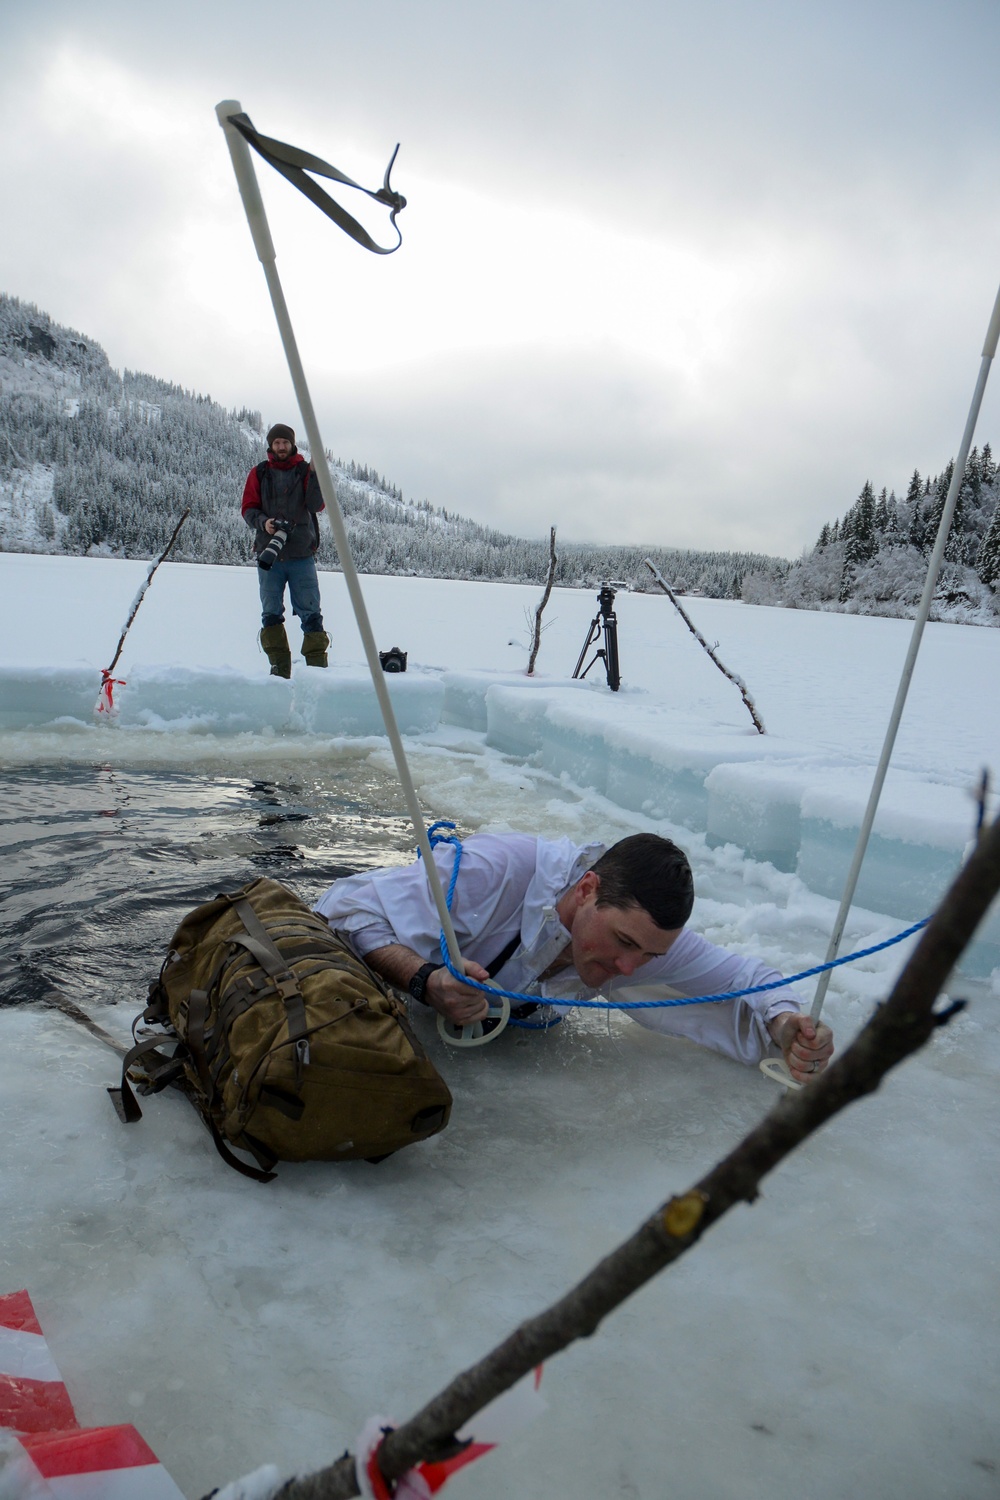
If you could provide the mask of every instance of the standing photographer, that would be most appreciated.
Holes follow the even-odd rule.
[[[325,508],[314,469],[297,451],[293,428],[278,423],[267,432],[268,458],[249,472],[244,490],[240,513],[255,533],[254,539],[262,613],[260,642],[271,664],[271,675],[291,677],[291,654],[284,626],[284,590],[288,585],[293,613],[299,618],[303,633],[303,653],[307,665],[327,667],[328,636],[324,630],[315,557],[319,544],[317,514]]]

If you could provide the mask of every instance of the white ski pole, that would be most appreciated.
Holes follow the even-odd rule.
[[[935,589],[991,366],[1000,337],[1000,293],[998,289],[982,352],[981,363],[966,423],[928,568],[923,591],[880,757],[824,962],[831,963],[837,956],[856,888],[879,803]],[[833,970],[827,969],[819,978],[810,1014],[814,1022],[819,1021]],[[798,1088],[783,1062],[772,1059],[761,1064],[762,1069],[778,1081]]]
[[[339,504],[276,265],[276,256],[248,144],[230,122],[230,116],[243,114],[240,102],[226,99],[216,106],[217,118],[224,131],[257,256],[262,264],[289,371],[310,444],[312,457],[374,687],[406,803],[425,865],[425,870],[453,966],[461,972],[461,954],[400,735]],[[501,1024],[481,1036],[485,1040],[499,1034],[509,1015],[509,1002],[504,1000],[495,1019]]]

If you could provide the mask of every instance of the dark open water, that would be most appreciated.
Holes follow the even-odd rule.
[[[81,1005],[119,1003],[140,1009],[178,922],[193,906],[262,875],[282,881],[308,902],[337,877],[401,859],[413,846],[413,832],[394,781],[361,759],[296,770],[296,775],[274,780],[235,775],[229,770],[141,770],[79,765],[0,769],[0,1006],[45,1000],[54,986]]]

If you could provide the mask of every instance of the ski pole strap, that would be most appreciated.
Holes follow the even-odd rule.
[[[306,151],[258,133],[245,112],[226,117],[228,122],[238,130],[252,148],[317,206],[347,234],[364,248],[375,254],[386,255],[396,252],[403,240],[396,221],[396,216],[406,205],[406,199],[390,187],[390,175],[399,148],[397,144],[385,172],[383,186],[375,191],[362,187],[330,164]],[[397,244],[388,248],[379,246],[361,225],[324,190],[308,176],[309,171],[360,191],[390,209],[390,222],[397,235]]]

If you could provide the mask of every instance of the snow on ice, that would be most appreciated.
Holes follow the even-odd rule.
[[[330,1462],[377,1409],[408,1415],[453,1374],[574,1281],[658,1203],[694,1180],[772,1105],[774,1088],[756,1072],[613,1018],[580,1015],[546,1037],[511,1035],[476,1053],[449,1054],[423,1029],[457,1101],[448,1132],[379,1166],[292,1166],[264,1189],[225,1171],[185,1101],[159,1096],[139,1127],[124,1132],[105,1099],[114,1059],[60,1015],[26,1006],[0,1012],[0,1079],[6,1155],[2,1292],[28,1284],[82,1422],[134,1422],[191,1500],[262,1463],[300,1472]],[[698,1249],[547,1371],[547,1416],[452,1484],[456,1496],[718,1497],[989,1497],[998,1485],[995,1247],[1000,1226],[996,1122],[1000,937],[997,909],[952,990],[973,1003],[930,1048],[786,1163],[755,1207],[730,1216]],[[409,672],[389,681],[425,807],[463,824],[612,840],[640,827],[667,832],[690,850],[699,894],[693,921],[710,937],[795,971],[821,960],[909,636],[909,622],[687,600],[698,625],[752,692],[770,733],[765,737],[662,597],[618,595],[623,691],[610,695],[596,667],[583,685],[568,680],[596,606],[590,593],[555,593],[534,682],[522,677],[537,588],[413,579],[363,579],[378,644],[409,650]],[[245,772],[358,758],[391,769],[340,574],[321,574],[332,670],[272,680],[255,643],[258,604],[252,571],[165,564],[153,581],[119,662],[118,723],[94,724],[92,706],[144,563],[1,554],[0,749],[6,762],[184,766]],[[927,630],[847,944],[866,947],[927,912],[959,863],[974,826],[973,788],[1000,746],[1000,631],[934,624]],[[889,987],[904,948],[835,972],[827,1014],[845,1041]],[[129,994],[100,1016],[121,1037],[143,997]]]

